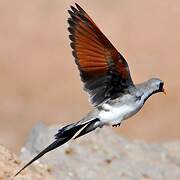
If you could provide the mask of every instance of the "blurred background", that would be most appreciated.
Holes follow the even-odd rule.
[[[0,111],[0,143],[17,152],[24,143],[28,134],[36,123],[41,121],[49,125],[56,124],[60,125],[79,120],[92,108],[87,100],[88,96],[83,92],[78,71],[74,62],[69,45],[67,26],[67,20],[68,16],[67,9],[76,2],[69,0],[34,0],[28,1],[20,0],[16,1],[0,0]],[[159,94],[153,96],[145,105],[141,112],[127,121],[119,128],[111,128],[121,135],[133,139],[139,139],[149,141],[162,141],[179,140],[180,136],[180,85],[179,81],[180,75],[180,0],[154,0],[148,1],[140,0],[136,1],[128,0],[98,0],[84,1],[76,0],[85,9],[100,28],[128,61],[134,81],[139,83],[152,77],[159,77],[165,81],[165,87],[167,91],[167,95]]]

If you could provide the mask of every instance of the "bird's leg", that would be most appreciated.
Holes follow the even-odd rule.
[[[121,123],[116,124],[112,125],[112,127],[120,127]]]

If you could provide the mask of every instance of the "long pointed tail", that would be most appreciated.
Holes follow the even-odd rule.
[[[29,162],[14,175],[16,176],[27,167],[35,161],[44,155],[48,152],[53,150],[69,141],[80,129],[82,129],[79,134],[75,137],[75,139],[88,133],[96,129],[99,125],[99,119],[93,119],[93,120],[83,123],[82,124],[78,122],[79,123],[74,123],[66,126],[60,129],[59,130],[57,134],[55,136],[55,141],[52,143],[47,147],[43,150]]]

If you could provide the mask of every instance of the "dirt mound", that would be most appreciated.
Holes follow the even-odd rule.
[[[20,169],[21,165],[20,165],[21,163],[18,157],[7,149],[4,146],[0,145],[0,180],[13,180],[14,178],[15,173]],[[20,174],[20,175],[15,178],[15,179],[20,180],[55,180],[55,178],[51,176],[47,169],[45,165],[44,166],[39,164],[40,165],[33,166]]]

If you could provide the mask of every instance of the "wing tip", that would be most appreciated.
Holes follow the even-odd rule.
[[[85,12],[81,6],[79,4],[75,3],[76,6],[79,11],[85,13]]]
[[[71,17],[71,18],[75,16],[74,12],[70,10],[67,10],[69,14]]]

